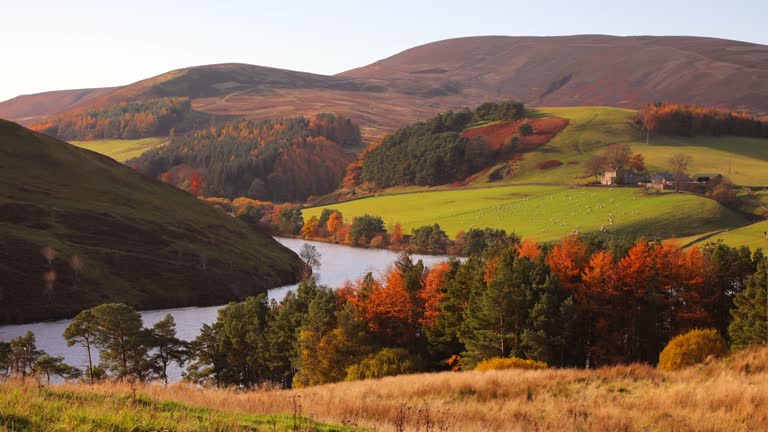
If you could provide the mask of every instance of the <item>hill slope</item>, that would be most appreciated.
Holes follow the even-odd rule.
[[[109,301],[125,302],[140,308],[217,304],[261,292],[269,288],[294,282],[300,263],[297,256],[266,235],[258,232],[171,186],[147,178],[108,158],[25,129],[16,124],[0,120],[0,308],[0,323],[46,319],[71,315],[86,307]],[[40,253],[44,246],[54,247],[59,254],[49,265]],[[68,262],[75,254],[81,258],[84,267],[76,274]],[[55,281],[48,287],[41,277],[50,271],[56,272]]]
[[[485,101],[512,98],[533,106],[540,105],[558,106],[602,105],[636,108],[644,104],[658,101],[695,103],[747,109],[757,112],[768,112],[768,46],[719,39],[695,37],[620,37],[597,35],[579,35],[558,37],[527,37],[485,36],[444,40],[416,47],[369,65],[332,76],[328,76],[243,64],[221,64],[180,69],[115,89],[100,89],[70,103],[56,102],[63,95],[73,98],[78,92],[54,92],[20,97],[0,103],[0,114],[12,119],[29,121],[65,111],[99,107],[131,100],[171,96],[191,97],[194,110],[217,115],[230,115],[256,119],[334,112],[351,118],[362,125],[365,141],[369,143],[398,127],[446,110],[476,105]],[[18,109],[28,105],[37,109]]]
[[[31,122],[38,118],[55,114],[66,111],[80,104],[86,103],[92,99],[111,92],[114,88],[97,88],[93,89],[86,89],[53,91],[29,95],[22,95],[0,103],[0,118],[6,118],[26,123]]]
[[[580,35],[557,37],[523,37],[489,36],[450,39],[416,47],[364,67],[344,72],[340,76],[373,79],[387,79],[391,88],[410,93],[423,93],[425,88],[452,89],[471,100],[505,97],[520,100],[530,105],[568,106],[585,105],[600,105],[634,107],[660,100],[747,108],[764,112],[768,111],[768,46],[719,39],[695,37],[621,37],[598,35]]]
[[[238,413],[275,414],[292,412],[293,397],[299,396],[304,413],[310,413],[320,421],[360,426],[384,432],[427,430],[453,432],[528,431],[532,430],[589,432],[611,430],[634,431],[756,431],[768,428],[768,412],[763,408],[768,400],[768,348],[760,347],[736,352],[724,359],[674,372],[663,372],[646,365],[637,364],[584,370],[562,369],[449,372],[388,377],[381,379],[339,383],[293,390],[271,390],[253,391],[200,389],[185,385],[150,386],[139,391],[148,406],[173,407],[167,400],[195,406]],[[67,385],[48,392],[51,399],[62,393],[71,395],[74,400],[97,397],[112,401],[115,395],[127,396],[131,390],[127,384]],[[159,418],[163,419],[167,410],[160,409]],[[16,396],[11,387],[7,400]],[[10,405],[11,414],[21,409]]]

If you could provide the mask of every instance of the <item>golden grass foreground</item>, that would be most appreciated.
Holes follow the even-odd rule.
[[[303,414],[323,422],[356,426],[378,431],[742,431],[768,431],[768,347],[743,351],[717,361],[673,372],[664,372],[647,365],[616,366],[587,371],[558,369],[524,370],[519,369],[421,374],[327,385],[295,390],[264,390],[244,392],[232,390],[202,390],[180,384],[165,387],[153,385],[140,390],[144,397],[180,402],[190,406],[254,414],[290,413],[296,396],[300,396]],[[92,385],[62,385],[62,391],[128,394],[131,388],[121,384]]]

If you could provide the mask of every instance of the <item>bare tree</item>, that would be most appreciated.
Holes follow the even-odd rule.
[[[313,270],[318,270],[321,265],[321,255],[315,246],[305,243],[302,248],[299,255],[304,262],[305,268],[303,278],[306,279],[311,275]]]
[[[604,157],[599,156],[595,156],[586,161],[586,166],[587,174],[594,176],[596,183],[598,180],[598,176],[605,170],[606,160]]]
[[[42,256],[45,258],[49,266],[53,265],[52,264],[52,261],[56,258],[57,254],[56,250],[50,246],[45,246],[41,251]]]
[[[615,170],[619,181],[623,180],[623,175],[626,168],[629,164],[632,158],[631,147],[627,144],[612,144],[606,149],[604,157],[607,167]]]
[[[676,182],[676,192],[679,192],[679,188],[681,180],[685,177],[688,167],[692,161],[692,157],[690,155],[683,153],[677,153],[670,158],[670,163],[672,167],[673,175]]]

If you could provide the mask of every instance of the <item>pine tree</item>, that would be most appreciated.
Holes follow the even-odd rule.
[[[154,325],[151,330],[152,334],[152,345],[154,352],[150,360],[156,375],[163,380],[167,386],[168,381],[168,368],[171,363],[175,363],[182,367],[187,355],[186,344],[176,337],[176,324],[174,318],[169,314]]]
[[[768,259],[763,259],[758,266],[756,273],[748,280],[746,289],[734,298],[734,307],[731,311],[733,318],[729,331],[733,348],[741,348],[752,345],[761,345],[768,344]]]

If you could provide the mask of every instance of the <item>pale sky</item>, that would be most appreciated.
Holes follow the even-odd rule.
[[[768,16],[768,2],[761,0],[702,1],[648,0],[631,2],[582,0],[512,1],[508,0],[460,1],[381,0],[376,2],[327,0],[259,1],[136,0],[117,2],[74,0],[1,0],[0,33],[3,60],[0,66],[0,101],[19,95],[53,90],[124,85],[177,68],[214,63],[239,62],[326,74],[332,74],[368,64],[417,45],[448,38],[483,35],[538,36],[582,34],[643,35],[688,35],[715,37],[768,44],[768,32],[765,21]]]

